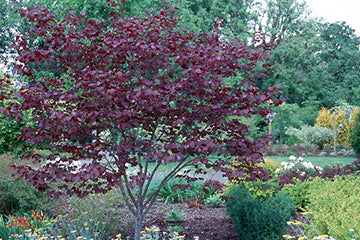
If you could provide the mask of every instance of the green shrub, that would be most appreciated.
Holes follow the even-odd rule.
[[[204,202],[210,206],[213,207],[219,207],[220,205],[225,203],[225,201],[221,198],[219,194],[215,194],[206,198]]]
[[[165,200],[165,203],[170,202],[184,202],[192,200],[196,198],[202,201],[208,197],[216,193],[216,189],[211,186],[205,186],[203,182],[199,181],[187,183],[184,179],[180,178],[173,178],[165,184],[159,191],[159,197]],[[184,188],[180,190],[179,186],[184,186]]]
[[[119,233],[125,234],[125,233],[130,227],[132,223],[130,220],[127,222],[121,222],[121,218],[124,214],[123,210],[118,207],[124,204],[124,201],[119,190],[115,189],[110,191],[105,194],[92,194],[87,196],[83,198],[79,198],[74,196],[66,200],[67,204],[65,204],[60,201],[56,203],[57,207],[55,211],[51,211],[53,215],[57,215],[66,214],[68,218],[72,219],[76,219],[80,215],[82,215],[84,221],[91,219],[95,219],[102,224],[102,232],[107,236],[113,236]]]
[[[279,186],[278,182],[276,178],[274,178],[267,181],[263,181],[259,179],[255,181],[245,182],[241,183],[240,185],[244,186],[251,194],[254,198],[261,200],[264,200],[269,198],[275,196],[278,191]]]
[[[281,191],[286,193],[290,196],[294,203],[297,210],[301,210],[306,208],[309,203],[309,196],[308,198],[309,190],[309,186],[310,182],[306,181],[302,182],[301,180],[294,178],[293,177],[293,182],[294,180],[295,184],[285,184],[282,189]]]
[[[254,198],[247,189],[239,187],[233,187],[228,194],[229,199],[226,205],[228,214],[229,214],[233,221],[235,229],[240,239],[255,240],[259,239],[266,240],[282,239],[281,234],[287,222],[291,217],[291,215],[295,210],[294,206],[290,197],[286,193],[282,192],[274,197],[270,197],[263,201]]]
[[[358,114],[354,127],[350,136],[350,138],[351,144],[355,152],[358,156],[359,160],[360,158],[360,114]]]
[[[349,229],[360,229],[360,219],[357,217],[360,216],[360,190],[359,186],[360,182],[360,177],[353,175],[349,175],[347,176],[335,176],[333,180],[325,179],[315,179],[310,183],[308,193],[310,203],[307,209],[309,210],[311,219],[316,229],[322,234],[332,235],[336,240],[347,240],[351,238],[349,231]]]
[[[261,163],[258,165],[269,171],[270,173],[274,174],[276,170],[277,169],[282,168],[282,165],[278,162],[270,158],[264,158],[264,163]]]
[[[180,226],[169,226],[166,230],[170,232],[172,234],[177,233],[181,233],[183,232],[183,228]]]
[[[174,222],[174,223],[182,221],[185,217],[185,215],[183,211],[173,210],[166,212],[165,214],[165,218],[170,222]]]
[[[16,215],[14,214],[22,215],[25,213],[31,213],[34,209],[44,210],[52,201],[48,199],[44,193],[40,192],[33,187],[28,185],[24,180],[18,179],[11,176],[10,165],[15,164],[15,162],[20,165],[25,161],[17,159],[13,157],[8,154],[4,154],[0,156],[0,214],[9,215]]]
[[[317,126],[304,126],[300,129],[298,129],[290,127],[286,132],[288,135],[296,137],[304,143],[307,144],[312,144],[317,145],[319,149],[323,149],[325,144],[329,142],[331,139],[333,135],[333,131],[330,129]]]
[[[32,124],[30,120],[26,121],[18,121],[14,119],[10,119],[0,114],[0,154],[3,154],[9,152],[16,156],[20,156],[22,154],[32,149],[34,145],[30,143],[23,140],[19,140],[19,137],[23,128],[31,125]],[[0,101],[0,107],[6,107],[9,105],[9,101],[2,100],[4,101]],[[26,120],[31,118],[29,114],[23,111],[23,115],[27,117]]]

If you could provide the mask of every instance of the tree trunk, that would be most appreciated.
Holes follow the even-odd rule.
[[[135,233],[134,240],[139,240],[141,236],[140,230],[141,232],[143,227],[142,225],[143,217],[143,213],[142,208],[137,207],[136,209],[135,220]]]

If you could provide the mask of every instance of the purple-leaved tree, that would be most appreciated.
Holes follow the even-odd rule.
[[[261,150],[268,143],[267,139],[250,140],[248,128],[242,120],[253,115],[265,116],[269,111],[267,102],[276,105],[282,101],[278,99],[279,87],[270,87],[262,93],[254,84],[256,78],[263,77],[267,66],[265,62],[273,47],[260,37],[256,37],[251,48],[237,40],[222,40],[218,33],[209,35],[180,29],[174,8],[166,8],[161,12],[146,14],[141,17],[126,18],[116,11],[111,12],[109,19],[98,21],[88,19],[84,13],[78,15],[68,12],[64,21],[59,22],[53,14],[43,7],[34,6],[20,9],[21,14],[34,24],[34,28],[25,35],[17,37],[18,60],[17,75],[26,77],[20,88],[13,90],[12,95],[18,100],[9,107],[2,109],[2,113],[10,118],[21,119],[23,110],[29,112],[34,124],[24,129],[20,138],[36,144],[45,143],[51,155],[27,154],[35,163],[31,166],[12,166],[15,172],[42,191],[47,191],[50,196],[57,197],[61,194],[84,196],[90,193],[104,193],[115,188],[121,192],[128,207],[135,216],[135,239],[139,239],[144,215],[148,212],[155,200],[159,189],[171,178],[190,166],[198,173],[204,173],[206,169],[221,171],[231,180],[241,175],[251,179],[261,176],[262,172],[255,164],[262,160]],[[149,195],[149,188],[160,165],[170,163],[176,163],[174,168],[163,177],[156,191]],[[0,100],[10,97],[6,90],[11,81],[5,78],[1,82]],[[40,78],[36,73],[43,69],[53,72],[55,77]],[[223,80],[230,77],[239,79],[235,86],[228,85]],[[35,47],[29,47],[29,41],[37,43]],[[241,168],[232,167],[234,160]],[[195,179],[185,174],[185,178],[190,181]],[[256,73],[259,68],[265,70]]]

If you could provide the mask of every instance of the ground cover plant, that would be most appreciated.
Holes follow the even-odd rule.
[[[179,27],[174,8],[166,8],[156,13],[146,13],[141,17],[124,18],[115,2],[111,2],[112,8],[108,19],[98,20],[89,19],[83,12],[78,15],[71,12],[65,13],[65,20],[57,20],[56,16],[45,8],[37,6],[20,8],[19,12],[36,26],[25,35],[17,37],[18,63],[17,69],[21,83],[21,88],[14,88],[10,78],[2,79],[1,84],[0,100],[16,98],[7,108],[2,108],[2,114],[11,119],[22,119],[21,111],[29,111],[36,126],[24,127],[20,139],[36,144],[46,142],[50,155],[32,154],[25,155],[34,161],[32,166],[13,166],[13,170],[40,190],[56,198],[63,194],[83,196],[92,193],[105,193],[112,189],[119,189],[127,206],[135,217],[135,239],[139,239],[144,216],[151,208],[161,187],[184,168],[192,165],[198,174],[205,171],[202,166],[221,171],[231,179],[246,173],[249,179],[255,179],[261,169],[254,165],[261,160],[261,149],[269,142],[266,138],[255,140],[248,139],[248,127],[240,121],[253,115],[266,116],[270,111],[267,103],[271,100],[270,106],[282,103],[276,96],[281,92],[277,87],[270,87],[261,92],[255,85],[256,80],[264,78],[269,73],[264,70],[268,65],[264,64],[272,47],[259,35],[254,38],[254,44],[250,47],[238,40],[221,41],[219,33],[208,34],[192,32]],[[152,195],[147,193],[159,166],[169,162],[177,163],[164,177]],[[233,87],[223,82],[228,78],[236,79],[240,80]],[[243,167],[238,169],[230,168],[234,159]],[[42,68],[53,74],[39,78]],[[176,175],[190,181],[195,179],[185,174]],[[40,41],[39,46],[28,45],[29,41]],[[155,162],[155,169],[149,169],[149,162]]]

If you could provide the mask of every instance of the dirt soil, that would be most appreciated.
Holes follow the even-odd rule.
[[[171,226],[181,226],[184,231],[180,233],[185,236],[185,240],[193,240],[195,236],[199,236],[199,240],[236,240],[238,239],[233,228],[231,218],[227,215],[225,207],[214,208],[209,206],[204,205],[200,208],[191,208],[185,203],[170,203],[166,204],[162,203],[156,203],[144,219],[144,226],[148,227],[155,226],[159,227],[162,231],[166,231],[167,228]],[[171,210],[183,211],[185,214],[185,218],[183,221],[176,223],[170,223],[165,218],[165,213]],[[126,236],[133,236],[133,230],[129,230]],[[128,211],[123,218],[132,217]]]

